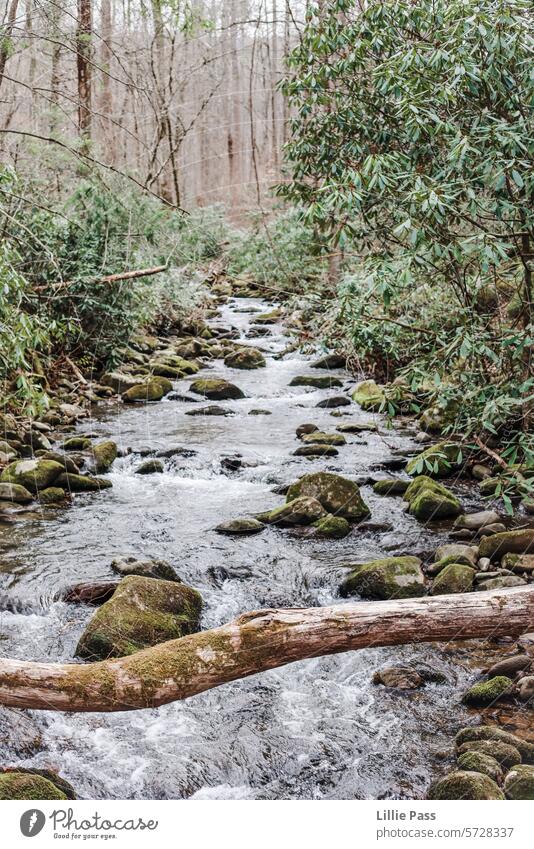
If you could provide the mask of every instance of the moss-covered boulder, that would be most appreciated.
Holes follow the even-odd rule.
[[[250,347],[246,347],[232,352],[225,357],[224,362],[227,367],[233,368],[250,370],[265,367],[266,363],[263,354],[256,348]]]
[[[482,752],[472,751],[465,751],[465,752],[459,756],[457,760],[459,768],[464,771],[473,771],[487,775],[500,786],[503,780],[504,775],[501,766],[496,759]]]
[[[63,792],[50,780],[36,773],[26,772],[9,771],[9,772],[0,773],[0,800],[67,800],[68,796]]]
[[[393,478],[376,481],[373,486],[373,490],[376,494],[385,496],[398,495],[404,495],[408,487],[411,485],[409,481]]]
[[[450,493],[446,495],[424,487],[411,501],[409,510],[410,514],[421,521],[437,521],[443,519],[454,518],[461,512],[462,508],[460,502]]]
[[[340,387],[343,385],[341,380],[333,376],[301,375],[293,378],[289,385],[292,386],[301,386],[319,389],[325,389],[335,387]]]
[[[468,592],[472,589],[475,575],[475,570],[471,567],[463,564],[451,563],[441,570],[433,582],[430,592],[431,595],[451,594]]]
[[[485,774],[472,771],[456,771],[434,782],[430,787],[426,799],[433,800],[503,800],[505,796],[495,781]]]
[[[5,468],[0,478],[1,482],[13,484],[20,486],[33,493],[52,485],[63,471],[63,467],[58,463],[52,460],[48,460],[41,458],[19,460],[12,463]]]
[[[104,386],[110,387],[115,393],[120,394],[143,382],[140,377],[118,371],[115,371],[104,374],[100,380],[100,383]]]
[[[185,376],[185,372],[184,372],[169,363],[157,361],[150,364],[150,372],[152,377],[163,377],[172,380],[176,380]]]
[[[281,319],[283,312],[279,309],[274,309],[268,312],[260,314],[261,315],[256,316],[254,320],[256,324],[264,325],[268,325],[277,323]]]
[[[370,510],[361,497],[359,488],[353,481],[332,473],[324,472],[307,474],[290,486],[287,495],[287,503],[301,496],[305,496],[317,499],[328,513],[345,518],[349,521],[356,521],[370,515]]]
[[[213,529],[218,533],[226,535],[249,535],[259,533],[265,529],[265,523],[261,522],[256,519],[248,517],[240,517],[227,522],[221,523]]]
[[[123,579],[110,600],[99,608],[84,631],[76,649],[76,655],[85,659],[97,660],[133,654],[141,649],[184,636],[197,631],[202,603],[200,594],[195,590],[181,583],[135,576],[130,576]]]
[[[500,698],[511,691],[513,684],[512,680],[506,676],[496,676],[486,681],[477,683],[464,693],[462,700],[464,704],[475,706],[487,706],[492,704]]]
[[[517,573],[527,573],[534,574],[534,554],[515,554],[509,553],[504,555],[501,561],[501,566],[504,568]]]
[[[485,538],[480,542],[479,553],[480,558],[487,557],[492,560],[499,559],[506,554],[524,554],[534,551],[534,529],[524,529],[495,534]]]
[[[156,378],[142,383],[138,383],[122,393],[123,400],[128,403],[143,403],[160,401],[164,396],[165,393],[164,388]]]
[[[61,503],[66,497],[66,493],[64,489],[60,487],[50,487],[39,491],[38,496],[39,502],[44,505]]]
[[[328,433],[317,430],[311,433],[302,435],[302,442],[306,444],[317,444],[339,446],[346,444],[346,439],[341,433]]]
[[[190,391],[211,400],[241,399],[246,396],[240,388],[226,380],[210,378],[208,379],[199,379],[193,382],[190,386]]]
[[[436,548],[435,557],[436,561],[440,561],[446,566],[448,562],[463,563],[466,565],[476,566],[479,558],[478,547],[461,543],[447,543]]]
[[[435,478],[446,477],[450,475],[461,467],[462,457],[460,446],[454,443],[443,441],[426,449],[408,462],[406,468],[406,472],[411,475],[424,475]]]
[[[8,501],[22,504],[27,503],[33,500],[33,494],[25,487],[17,484],[7,483],[0,483],[0,501]]]
[[[329,445],[322,443],[311,443],[303,445],[296,449],[293,453],[294,456],[315,457],[330,457],[337,456],[339,453],[337,449],[333,445]]]
[[[112,482],[108,479],[85,475],[78,475],[67,473],[63,473],[56,479],[56,485],[69,492],[88,492],[99,491],[103,489],[107,489],[112,487]]]
[[[72,436],[65,440],[62,444],[62,449],[66,451],[81,451],[89,449],[91,446],[91,439],[87,437],[81,436]]]
[[[104,473],[108,471],[117,457],[118,451],[118,446],[113,440],[105,440],[92,446],[90,458],[87,465],[90,470],[98,474]]]
[[[159,474],[164,472],[164,465],[162,461],[158,459],[153,458],[144,461],[140,465],[135,468],[134,473],[140,475],[144,475]]]
[[[288,527],[298,525],[309,525],[322,518],[326,512],[321,503],[315,497],[299,496],[290,500],[285,504],[257,517],[258,520],[267,524],[274,524],[283,527]]]
[[[392,557],[373,561],[351,567],[352,571],[340,587],[341,596],[358,594],[364,598],[384,600],[402,598],[420,597],[426,594],[426,588],[419,558],[410,556]]]
[[[513,766],[507,774],[504,783],[504,793],[507,798],[513,800],[534,800],[534,766],[518,764]]]
[[[351,396],[354,401],[359,404],[362,409],[366,411],[379,411],[385,401],[384,387],[372,380],[369,380],[358,383]]]
[[[525,763],[534,764],[534,743],[524,740],[497,726],[481,725],[480,726],[468,727],[462,728],[457,734],[455,740],[457,746],[459,747],[468,742],[484,740],[503,742],[513,747],[520,752],[521,757],[521,761]]]
[[[327,515],[313,523],[316,530],[316,536],[328,539],[341,539],[347,536],[350,532],[351,528],[349,522],[342,517],[327,514]]]
[[[144,559],[142,560],[132,556],[116,557],[111,563],[111,567],[115,572],[124,577],[132,575],[163,580],[167,581],[182,582],[174,569],[167,561],[159,559]]]
[[[470,751],[482,753],[488,755],[496,760],[502,768],[507,769],[516,764],[521,762],[521,756],[519,751],[515,747],[503,742],[491,740],[481,740],[477,741],[470,741],[460,745],[457,749],[457,757],[465,753]]]

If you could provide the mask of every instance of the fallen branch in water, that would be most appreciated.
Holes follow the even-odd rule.
[[[223,684],[296,661],[368,647],[503,636],[515,637],[534,628],[534,587],[519,587],[513,589],[382,602],[358,602],[318,608],[260,610],[248,613],[223,626],[157,645],[126,657],[87,664],[47,664],[5,658],[0,661],[0,704],[14,707],[81,712],[130,710],[153,707],[190,697]]]

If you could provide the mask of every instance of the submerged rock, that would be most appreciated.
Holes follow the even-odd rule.
[[[370,515],[370,510],[361,497],[359,488],[354,482],[335,474],[324,472],[318,472],[306,475],[290,486],[287,495],[287,501],[289,502],[300,496],[306,496],[317,499],[328,513],[345,518],[349,521],[356,521]]]
[[[314,523],[316,530],[316,536],[331,539],[340,539],[346,537],[350,532],[351,528],[349,522],[344,518],[328,514]]]
[[[497,783],[487,775],[472,771],[456,771],[436,781],[430,786],[427,796],[428,800],[501,800],[505,798]]]
[[[281,527],[288,527],[298,525],[309,525],[322,518],[325,514],[325,510],[319,501],[313,497],[300,496],[290,500],[285,504],[257,517],[258,520],[267,524],[275,524]]]
[[[227,367],[241,369],[255,369],[265,367],[266,363],[263,354],[256,348],[250,347],[246,347],[235,351],[225,357],[224,363]]]
[[[159,579],[181,583],[181,580],[172,566],[167,561],[158,559],[151,559],[141,560],[132,556],[126,556],[113,559],[111,563],[111,568],[123,577],[133,575],[149,578]]]
[[[195,632],[198,628],[202,603],[200,594],[195,590],[181,583],[135,576],[130,576],[123,579],[110,600],[98,609],[82,635],[76,649],[76,655],[84,659],[101,660],[111,657],[119,657],[132,654],[142,649]]]
[[[419,597],[427,594],[420,559],[412,556],[392,557],[355,565],[349,575],[341,585],[340,590],[342,596],[358,594],[364,598],[384,600],[403,598]]]
[[[492,704],[504,695],[510,693],[512,688],[513,682],[508,676],[497,676],[486,681],[475,684],[463,694],[462,703],[473,706],[487,706]]]
[[[289,386],[301,386],[319,389],[325,389],[335,387],[340,387],[343,385],[341,379],[331,376],[301,375],[295,377],[290,381]]]
[[[211,400],[241,399],[246,396],[240,388],[226,380],[210,378],[212,379],[199,379],[193,382],[190,386],[190,391],[197,395],[201,395]]]
[[[41,458],[36,459],[20,460],[12,463],[5,468],[0,478],[1,482],[6,483],[15,484],[33,493],[48,487],[54,483],[64,470],[60,464],[52,460],[48,460]]]
[[[265,529],[265,524],[253,518],[246,517],[242,517],[217,525],[214,530],[218,533],[228,535],[247,535],[259,533]]]
[[[234,412],[228,409],[215,405],[209,405],[205,407],[192,409],[185,412],[185,415],[192,416],[222,416],[222,417],[234,415]]]

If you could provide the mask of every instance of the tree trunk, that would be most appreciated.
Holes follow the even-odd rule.
[[[534,627],[534,592],[531,586],[514,589],[398,601],[355,603],[307,609],[272,609],[250,612],[223,626],[157,645],[126,657],[87,664],[46,664],[10,659],[0,660],[0,704],[14,707],[78,712],[131,710],[152,707],[187,698],[220,685],[299,660],[369,647],[504,636],[516,637]]]
[[[77,50],[78,111],[78,130],[81,139],[86,142],[91,139],[91,63],[92,13],[91,0],[78,0],[78,22],[76,38]]]
[[[0,33],[0,87],[2,82],[6,62],[10,54],[11,42],[11,37],[16,20],[18,5],[19,0],[11,0],[7,15],[7,19],[4,31]]]

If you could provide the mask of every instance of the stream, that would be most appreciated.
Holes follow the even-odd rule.
[[[190,409],[211,403],[164,399],[161,403],[127,407],[116,402],[99,405],[77,430],[111,438],[134,452],[115,461],[109,477],[114,487],[97,494],[78,495],[69,509],[46,508],[0,528],[0,593],[10,599],[9,610],[0,614],[0,651],[6,656],[45,661],[72,660],[78,638],[95,609],[57,601],[58,592],[77,582],[116,578],[109,563],[120,554],[169,560],[184,581],[198,589],[204,598],[203,629],[219,625],[246,611],[263,607],[301,607],[342,603],[337,591],[347,564],[393,554],[431,552],[447,538],[445,532],[428,529],[403,512],[401,498],[375,496],[370,485],[362,486],[362,494],[372,511],[371,521],[390,528],[354,530],[343,540],[314,540],[307,532],[270,528],[252,537],[221,536],[212,529],[221,522],[266,510],[283,502],[273,489],[312,471],[328,470],[354,478],[391,475],[379,466],[401,453],[417,451],[414,425],[407,420],[388,430],[382,416],[364,413],[356,404],[340,408],[338,417],[315,405],[326,397],[348,392],[355,381],[347,372],[309,369],[314,357],[295,352],[276,357],[291,341],[283,324],[272,325],[264,338],[248,336],[255,315],[273,307],[262,299],[231,299],[211,322],[238,329],[241,342],[264,350],[267,367],[251,371],[228,369],[220,360],[210,362],[198,375],[227,378],[245,391],[246,399],[220,402],[234,414],[224,417],[186,415]],[[452,735],[470,719],[459,698],[473,677],[473,659],[465,644],[449,648],[430,645],[370,649],[296,663],[161,708],[127,713],[82,715],[37,711],[26,712],[41,733],[41,747],[27,758],[16,754],[5,740],[0,741],[0,764],[54,768],[76,788],[80,798],[107,799],[376,799],[421,798],[440,768],[439,751],[450,748]],[[329,432],[348,422],[378,422],[379,430],[349,436],[336,457],[316,459],[295,456],[297,426],[308,421]],[[447,684],[429,684],[418,691],[401,691],[372,685],[372,673],[385,665],[419,661],[445,673]],[[166,458],[164,474],[135,475],[140,458],[174,446],[190,449],[191,456]],[[295,375],[329,373],[342,378],[343,389],[318,390],[288,386]],[[241,454],[242,468],[231,472],[220,460]],[[191,378],[175,382],[177,392],[187,393]]]

